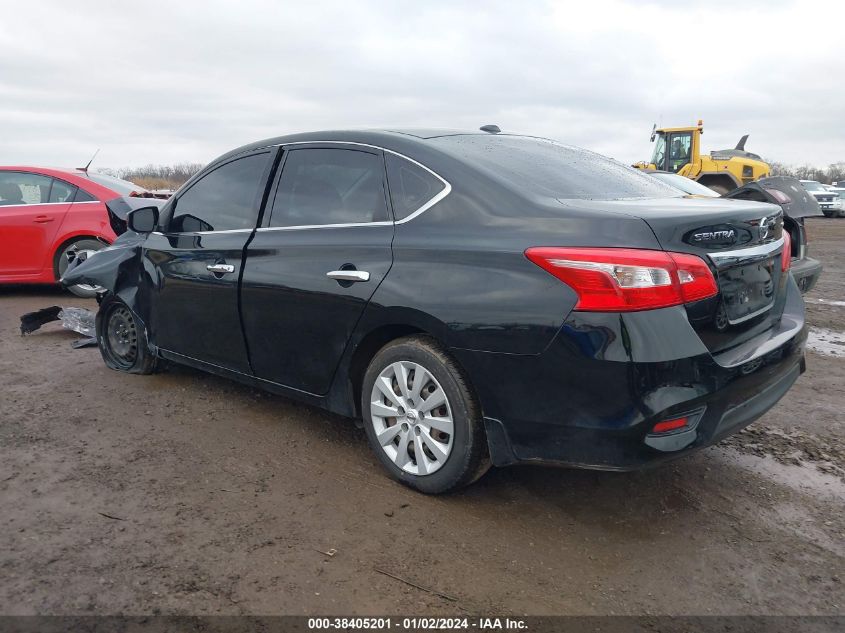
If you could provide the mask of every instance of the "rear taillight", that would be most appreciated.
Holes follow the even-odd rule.
[[[716,295],[718,291],[716,281],[708,265],[698,256],[661,251],[607,248],[535,247],[525,251],[527,258],[571,287],[579,295],[575,310],[586,311],[610,311],[614,312],[646,310],[684,304]]]
[[[783,273],[789,270],[791,265],[791,237],[788,231],[784,230],[783,233],[783,238],[784,242],[781,260],[781,269]]]

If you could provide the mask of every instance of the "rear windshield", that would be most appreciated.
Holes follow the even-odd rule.
[[[457,135],[440,137],[434,140],[440,148],[503,181],[512,187],[528,194],[564,199],[608,199],[681,197],[683,193],[625,165],[590,151],[544,139],[501,135]]]
[[[136,185],[131,182],[114,177],[99,173],[87,173],[88,178],[95,182],[112,190],[121,195],[128,195],[132,192],[144,193],[145,189]]]

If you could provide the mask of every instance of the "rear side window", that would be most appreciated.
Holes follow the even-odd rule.
[[[368,223],[389,220],[384,190],[384,166],[381,156],[363,151],[340,149],[299,149],[289,151],[285,159],[271,214],[270,227],[280,227]]]
[[[385,154],[391,201],[395,219],[402,220],[425,206],[446,187],[444,182],[426,169],[404,158],[391,154]]]
[[[251,229],[256,225],[260,201],[270,156],[269,151],[235,160],[218,167],[201,178],[176,200],[174,213],[169,225],[170,232],[188,232]]]
[[[50,177],[35,174],[20,172],[0,172],[0,206],[48,203],[50,196],[50,191],[53,181]]]
[[[77,189],[76,194],[73,201],[76,202],[88,202],[97,200],[96,198],[87,192],[81,189]]]
[[[77,188],[77,187],[59,180],[54,179],[49,196],[49,203],[73,202]]]

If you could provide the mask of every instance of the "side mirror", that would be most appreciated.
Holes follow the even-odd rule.
[[[151,233],[157,228],[159,216],[158,208],[152,206],[135,209],[127,214],[127,224],[129,229],[137,233]]]

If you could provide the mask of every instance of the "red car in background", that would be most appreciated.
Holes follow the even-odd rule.
[[[0,166],[0,283],[56,283],[67,266],[66,252],[74,246],[80,251],[96,251],[112,243],[117,238],[111,227],[105,202],[120,196],[149,196],[148,192],[128,181],[82,170],[15,166]],[[81,285],[70,287],[71,291],[80,296],[95,296],[95,287]]]

